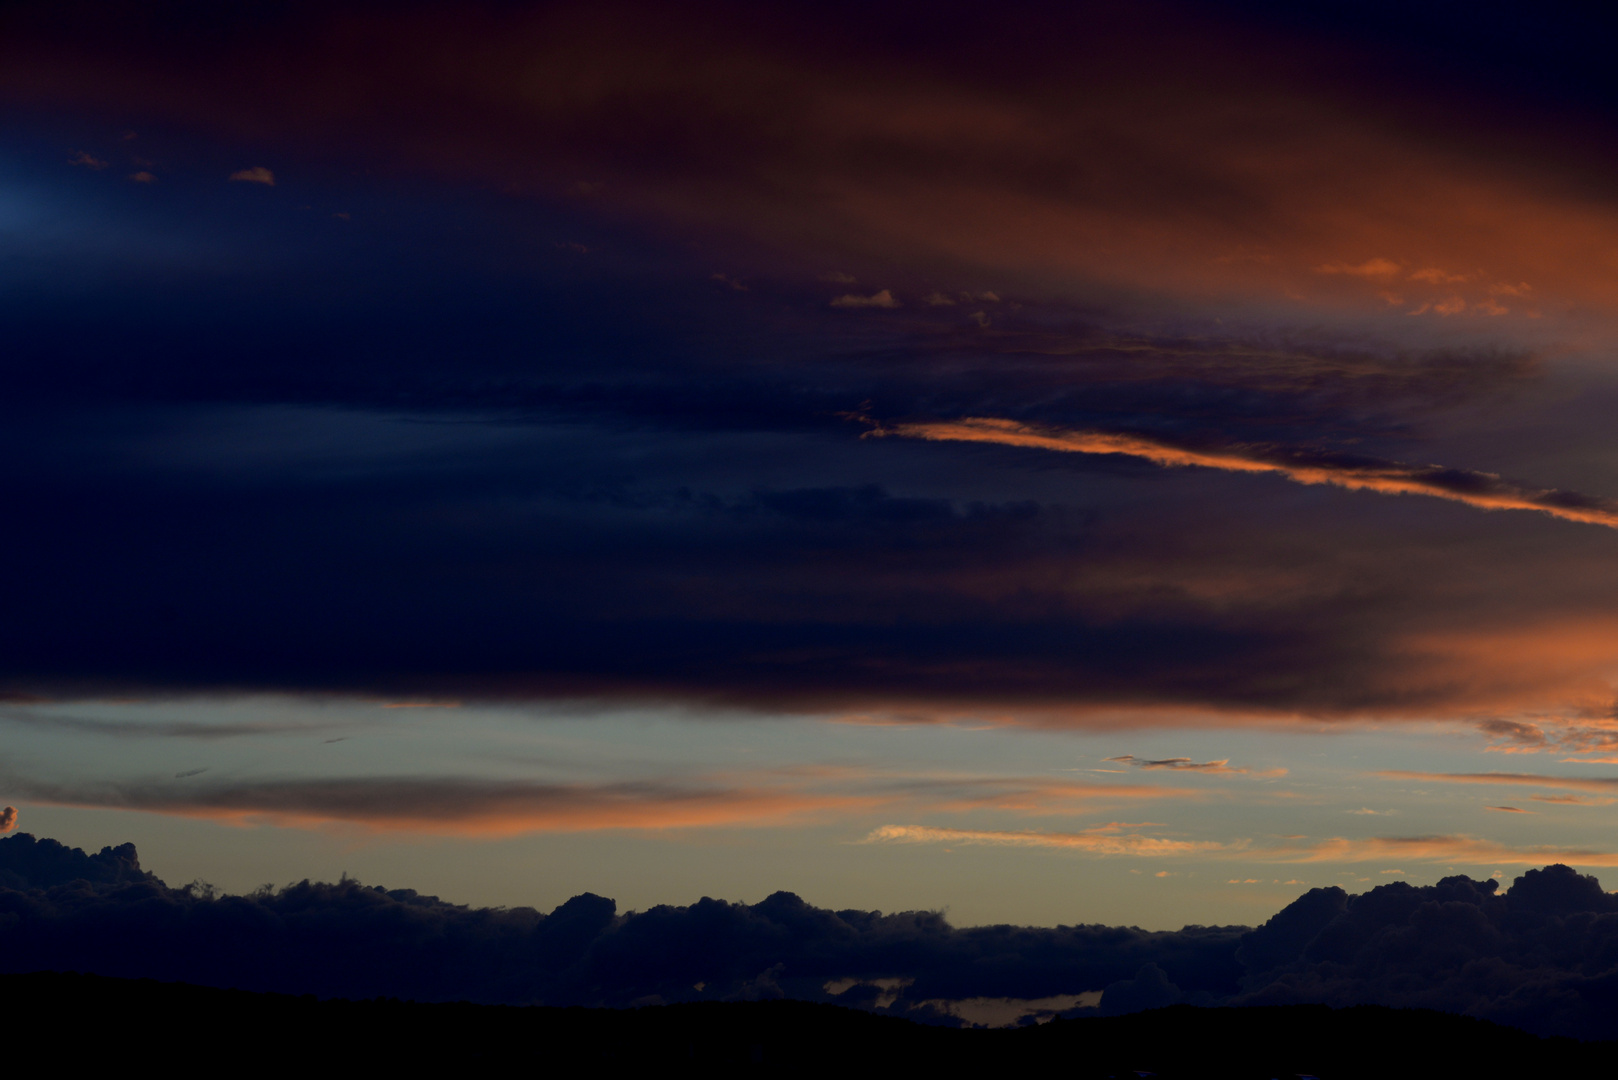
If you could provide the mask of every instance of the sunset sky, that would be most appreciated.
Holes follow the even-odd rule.
[[[478,904],[551,906],[588,889],[630,908],[793,891],[817,906],[947,910],[952,923],[1257,923],[1309,887],[1514,875],[1554,861],[1618,879],[1618,141],[1618,79],[1597,24],[1497,5],[1170,3],[1011,5],[120,2],[0,7],[0,496],[7,618],[0,620],[0,794],[22,830],[92,849],[131,840],[160,877],[237,889],[343,874]]]

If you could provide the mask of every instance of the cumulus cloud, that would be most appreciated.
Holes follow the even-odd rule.
[[[273,172],[268,168],[261,166],[256,166],[232,172],[229,176],[229,181],[256,183],[274,187],[276,182]]]
[[[1485,748],[1489,750],[1508,753],[1535,752],[1546,747],[1549,741],[1543,729],[1534,723],[1498,718],[1483,721],[1477,724],[1479,731],[1502,740]]]
[[[16,828],[18,821],[18,811],[14,806],[6,805],[0,812],[0,834],[9,833]]]
[[[1611,1034],[1610,985],[1618,976],[1618,902],[1598,881],[1559,864],[1526,871],[1502,894],[1497,881],[1454,875],[1424,887],[1397,880],[1354,895],[1336,887],[1310,889],[1258,928],[1193,926],[1169,933],[1101,926],[953,928],[938,912],[828,911],[782,891],[751,905],[708,899],[622,914],[612,900],[585,892],[546,914],[529,908],[472,909],[404,888],[308,882],[236,897],[198,888],[172,889],[141,868],[132,844],[94,854],[19,833],[0,841],[0,902],[12,916],[0,924],[0,970],[68,970],[335,997],[623,1006],[635,1003],[792,997],[954,1025],[969,1017],[1002,1021],[1078,1008],[1117,1013],[1183,1001],[1201,1005],[1315,1003],[1445,1009],[1547,1033],[1597,1039]],[[1269,879],[1234,877],[1231,885],[1273,884]]]
[[[1062,452],[1136,457],[1166,467],[1192,466],[1239,472],[1276,474],[1303,485],[1328,485],[1387,494],[1416,494],[1454,501],[1485,510],[1532,510],[1567,520],[1618,528],[1618,502],[1559,490],[1526,488],[1488,473],[1307,452],[1268,446],[1234,446],[1194,449],[1149,436],[1033,425],[1002,418],[970,417],[952,421],[908,422],[874,426],[868,435],[888,435],[934,441],[965,441],[1052,450]]]
[[[0,842],[0,903],[16,916],[0,923],[0,970],[71,970],[326,996],[563,1005],[605,1005],[786,996],[959,1025],[966,1016],[1042,1013],[1094,1004],[1098,991],[1154,963],[1179,986],[1203,995],[1236,993],[1240,969],[1232,957],[1243,927],[1194,927],[1171,933],[1096,926],[954,928],[937,912],[830,911],[781,891],[750,905],[706,898],[688,906],[659,905],[637,913],[620,913],[612,900],[585,892],[546,914],[527,908],[473,909],[403,889],[305,882],[229,897],[204,889],[171,889],[142,869],[131,844],[93,854],[21,834]],[[77,891],[48,893],[54,885],[80,880]],[[229,934],[230,950],[217,948],[221,933]]]

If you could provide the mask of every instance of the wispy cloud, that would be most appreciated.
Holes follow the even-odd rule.
[[[1179,840],[1118,831],[1123,823],[1112,823],[1077,832],[1048,832],[958,829],[899,825],[886,825],[874,830],[864,838],[863,843],[949,844],[1052,848],[1081,851],[1099,855],[1160,856],[1221,852],[1240,849],[1243,841],[1233,845],[1210,841]]]
[[[1258,777],[1277,777],[1287,775],[1288,769],[1253,770],[1243,767],[1229,767],[1229,759],[1221,759],[1204,762],[1197,762],[1191,758],[1183,757],[1160,759],[1143,759],[1130,754],[1103,759],[1110,762],[1121,763],[1148,770],[1162,769],[1215,774],[1250,775]]]
[[[1525,773],[1497,772],[1469,773],[1444,773],[1398,770],[1384,770],[1375,774],[1386,778],[1430,782],[1471,784],[1531,786],[1618,793],[1618,778],[1564,777]]]
[[[243,824],[266,824],[303,828],[348,824],[376,831],[471,836],[501,836],[535,832],[575,832],[620,829],[664,830],[696,827],[773,825],[876,807],[883,800],[870,796],[761,788],[696,787],[650,782],[564,784],[437,777],[347,778],[269,780],[205,785],[132,782],[69,785],[9,780],[8,787],[29,801],[54,805],[122,809]]]
[[[985,845],[1063,849],[1098,855],[1153,856],[1195,856],[1263,863],[1318,863],[1413,862],[1482,865],[1539,865],[1555,861],[1586,866],[1618,866],[1618,852],[1549,845],[1516,847],[1465,835],[1435,835],[1400,837],[1336,838],[1271,847],[1254,847],[1249,840],[1238,839],[1225,842],[1175,839],[1122,831],[1128,823],[1113,823],[1075,832],[981,830],[889,825],[873,830],[862,843]]]
[[[1322,863],[1337,862],[1349,863],[1410,861],[1474,865],[1541,865],[1558,862],[1581,866],[1618,866],[1618,852],[1550,845],[1516,847],[1465,835],[1429,835],[1404,837],[1377,837],[1360,839],[1332,838],[1293,848],[1278,848],[1252,852],[1248,855],[1256,861]]]
[[[349,723],[321,723],[305,721],[247,721],[234,723],[173,721],[117,720],[39,712],[25,709],[0,709],[0,724],[9,724],[44,731],[67,732],[124,739],[182,738],[208,740],[323,733],[353,726]]]
[[[1523,487],[1490,473],[1311,452],[1271,445],[1238,444],[1211,448],[1190,448],[1145,435],[1041,426],[995,417],[969,417],[952,421],[907,422],[875,426],[867,435],[985,443],[1076,453],[1135,457],[1166,467],[1192,466],[1238,472],[1277,474],[1299,484],[1324,485],[1389,494],[1414,494],[1449,500],[1485,510],[1531,510],[1572,521],[1618,528],[1618,502],[1566,491]]]

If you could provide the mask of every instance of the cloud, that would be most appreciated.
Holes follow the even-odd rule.
[[[378,831],[492,837],[538,832],[570,832],[621,829],[661,830],[722,826],[762,826],[872,809],[888,800],[868,795],[734,788],[703,788],[644,782],[593,785],[487,781],[431,777],[345,778],[176,785],[128,783],[66,785],[12,780],[13,786],[33,801],[54,805],[113,808],[246,824],[265,823],[298,828],[350,825]]]
[[[1486,806],[1485,809],[1496,811],[1522,814],[1533,813],[1533,812],[1510,806]]]
[[[949,844],[1050,848],[1079,851],[1099,855],[1118,855],[1151,857],[1209,853],[1239,849],[1241,845],[1229,845],[1217,842],[1177,840],[1133,834],[1119,834],[1114,826],[1103,826],[1079,832],[1060,833],[958,829],[917,826],[886,825],[874,830],[865,837],[862,843]]]
[[[1247,853],[1250,858],[1263,861],[1316,863],[1333,862],[1350,863],[1404,861],[1469,865],[1510,865],[1527,866],[1558,862],[1587,866],[1618,867],[1618,852],[1550,845],[1512,846],[1465,835],[1430,835],[1401,837],[1333,838],[1299,846],[1259,849]]]
[[[350,726],[347,722],[326,723],[309,721],[248,721],[231,723],[151,720],[114,720],[30,709],[0,707],[0,724],[10,724],[42,731],[66,732],[122,739],[150,739],[179,738],[203,740],[232,739],[282,735],[293,736],[328,732]]]
[[[939,912],[820,909],[785,891],[751,904],[704,898],[688,906],[658,905],[640,912],[619,912],[613,900],[586,892],[553,909],[467,907],[401,888],[307,881],[235,897],[200,888],[171,889],[142,869],[132,844],[91,854],[20,833],[0,845],[0,899],[16,917],[0,922],[0,950],[9,969],[82,971],[334,997],[622,1007],[656,996],[667,1002],[793,997],[936,1022],[961,1023],[952,1002],[974,1002],[962,1011],[989,1010],[991,1000],[1022,1002],[1022,1011],[1047,1012],[1058,996],[1074,1006],[1094,1002],[1096,992],[1154,962],[1188,993],[1229,994],[1237,991],[1240,968],[1232,958],[1243,927],[1194,927],[1171,933],[1096,926],[955,928]],[[217,948],[221,932],[229,932],[230,949]],[[77,879],[73,890],[50,890]]]
[[[862,296],[854,294],[848,294],[834,298],[831,302],[831,307],[848,308],[878,308],[891,309],[902,306],[887,288],[869,296]]]
[[[57,805],[104,807],[249,824],[315,829],[343,824],[376,831],[478,836],[626,829],[654,830],[773,825],[844,818],[898,805],[925,812],[999,811],[1034,817],[1107,808],[1112,805],[1200,797],[1195,790],[1164,785],[1089,783],[1014,776],[920,775],[866,769],[796,766],[727,775],[704,775],[683,780],[631,780],[599,784],[487,780],[471,777],[425,776],[358,776],[284,780],[194,779],[211,770],[196,767],[162,779],[109,782],[53,783],[13,776],[6,781],[35,802]],[[1092,830],[1098,835],[1115,833],[1128,824],[1112,823]]]
[[[1388,778],[1429,782],[1544,787],[1618,793],[1618,778],[1560,777],[1541,774],[1497,772],[1469,773],[1444,773],[1398,770],[1381,770],[1376,775]]]
[[[1477,727],[1481,732],[1505,740],[1504,744],[1488,745],[1487,750],[1510,753],[1525,752],[1536,752],[1545,747],[1549,741],[1542,728],[1532,723],[1502,719],[1489,719],[1478,723]]]
[[[1611,805],[1614,801],[1618,801],[1613,798],[1596,798],[1573,795],[1547,795],[1535,794],[1528,797],[1533,800],[1551,804],[1580,805]]]
[[[1199,763],[1190,758],[1140,759],[1131,754],[1103,759],[1107,761],[1128,764],[1141,769],[1161,769],[1219,774],[1248,775],[1259,777],[1277,777],[1287,775],[1288,770],[1284,768],[1256,771],[1244,767],[1232,768],[1228,766],[1228,758]]]
[[[1381,278],[1397,274],[1402,268],[1400,264],[1388,259],[1377,257],[1358,264],[1333,263],[1316,267],[1316,272],[1324,274],[1343,274],[1362,277]],[[1412,275],[1413,280],[1426,280],[1416,275]]]
[[[1148,436],[1042,426],[991,417],[969,417],[954,421],[906,422],[875,426],[867,435],[886,435],[935,441],[963,441],[1052,450],[1060,452],[1137,457],[1165,467],[1199,467],[1238,472],[1278,474],[1295,483],[1332,486],[1390,494],[1416,494],[1454,501],[1485,510],[1531,510],[1572,521],[1618,528],[1618,502],[1558,490],[1524,488],[1487,473],[1322,454],[1259,445],[1193,449]]]
[[[1610,1032],[1618,903],[1597,881],[1560,864],[1526,871],[1502,895],[1495,880],[1451,875],[1430,886],[1394,881],[1354,896],[1337,887],[1311,889],[1259,927],[1191,926],[1170,933],[1101,926],[955,928],[938,912],[831,911],[781,891],[751,905],[712,899],[621,913],[612,899],[582,893],[546,914],[530,908],[471,908],[403,888],[309,881],[232,897],[204,888],[171,889],[141,867],[133,844],[92,853],[17,833],[0,842],[0,896],[12,918],[0,923],[0,953],[15,970],[68,970],[331,997],[619,1007],[654,999],[670,1002],[788,997],[937,1022],[958,1023],[975,1003],[1003,1021],[1014,1002],[1036,1013],[1092,1005],[1098,987],[1104,1013],[1154,1007],[1179,999],[1202,1005],[1322,1004],[1441,1009],[1518,1025],[1539,1033],[1599,1038]],[[1239,876],[1230,885],[1274,885],[1274,880]],[[227,927],[231,949],[217,947]]]
[[[255,166],[230,173],[229,181],[256,183],[274,187],[276,183],[273,172],[268,168],[261,166]]]
[[[109,167],[109,163],[82,150],[75,153],[73,157],[69,159],[69,163],[86,167],[99,171]]]
[[[18,811],[14,806],[6,805],[0,812],[0,834],[9,833],[16,828],[18,821]]]
[[[1470,280],[1470,275],[1452,274],[1437,268],[1428,267],[1414,272],[1409,275],[1408,280],[1437,284],[1448,284],[1461,283]]]
[[[131,181],[143,184],[151,184],[156,183],[157,177],[149,171],[141,170],[132,174],[127,178]]]

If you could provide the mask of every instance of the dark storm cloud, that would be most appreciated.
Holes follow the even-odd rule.
[[[704,899],[695,904],[619,914],[613,901],[586,892],[546,915],[531,909],[471,909],[402,889],[308,882],[231,897],[197,885],[176,891],[142,870],[132,844],[93,855],[21,833],[0,841],[1,967],[8,971],[69,970],[331,996],[600,1005],[769,997],[830,1001],[936,1022],[959,1023],[944,1007],[967,998],[1037,999],[1104,989],[1099,1012],[1116,1013],[1182,1002],[1207,1005],[1311,1002],[1433,1008],[1487,1018],[1543,1033],[1610,1038],[1618,903],[1593,879],[1560,865],[1527,871],[1502,897],[1495,882],[1449,876],[1431,887],[1392,883],[1355,896],[1336,888],[1313,889],[1257,929],[1190,926],[1176,933],[1098,926],[953,928],[938,913],[821,910],[786,892],[751,905]]]
[[[1491,409],[1544,375],[1537,349],[1489,333],[1435,334],[1433,321],[1512,319],[1604,287],[1582,252],[1608,235],[1603,206],[1530,195],[1494,157],[1474,169],[1428,158],[1373,103],[1348,124],[1318,86],[1212,15],[1163,19],[1095,6],[1029,34],[1014,20],[861,13],[856,34],[818,8],[764,15],[705,8],[626,19],[568,6],[208,8],[138,5],[8,9],[3,89],[15,105],[0,184],[7,334],[3,558],[21,568],[0,633],[0,682],[16,693],[264,689],[477,696],[583,694],[863,712],[1040,709],[1063,723],[1092,708],[1468,717],[1562,697],[1607,660],[1610,560],[1587,540],[1556,538],[1555,567],[1525,566],[1513,545],[1535,523],[1474,525],[1400,506],[1322,503],[1259,486],[1181,485],[1147,463],[859,442],[861,414],[896,422],[976,418],[1145,435],[1164,444],[1264,445],[1290,460],[1405,459],[1456,406]],[[1280,285],[1320,302],[1371,301],[1412,316],[1380,339],[1315,316],[1272,318]],[[1506,230],[1480,255],[1474,223],[1450,213],[1459,184]],[[1428,486],[1477,487],[1491,463],[1445,458]],[[1162,85],[1173,100],[1273,122],[1235,125],[1161,106]],[[1227,285],[1242,294],[1219,323],[1197,311]],[[1375,227],[1330,225],[1342,198]],[[1519,644],[1594,641],[1541,658]],[[1098,62],[1073,63],[1062,29]]]

